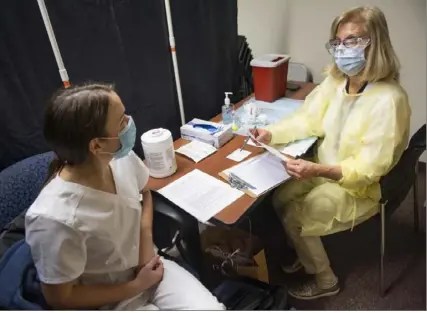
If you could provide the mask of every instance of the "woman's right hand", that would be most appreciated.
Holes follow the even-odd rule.
[[[270,143],[272,138],[272,134],[270,131],[263,129],[251,129],[250,132],[255,138],[258,141],[265,144],[269,144]]]
[[[162,280],[164,271],[164,267],[159,255],[155,255],[145,266],[141,267],[137,275],[134,280],[134,284],[138,290],[140,292],[144,291],[157,284]]]

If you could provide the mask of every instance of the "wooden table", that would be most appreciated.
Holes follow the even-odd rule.
[[[217,174],[222,171],[238,163],[225,157],[240,147],[246,138],[237,134],[234,138],[222,147],[215,153],[207,158],[197,163],[179,154],[176,154],[177,172],[169,177],[158,179],[150,177],[148,184],[149,188],[156,191],[160,189],[184,175],[195,169],[198,169],[219,179],[224,180]],[[256,202],[258,198],[252,198],[245,194],[233,203],[224,209],[215,216],[213,221],[215,224],[215,220],[221,224],[229,225],[230,226],[236,223]],[[299,83],[302,88],[295,92],[287,92],[286,97],[294,99],[303,100],[313,89],[316,85],[312,83]],[[251,157],[262,152],[262,148],[247,145],[245,149],[252,152]],[[180,138],[174,142],[175,150],[189,142]],[[222,121],[221,113],[210,120],[215,122]],[[237,109],[248,99],[245,99],[236,104]]]

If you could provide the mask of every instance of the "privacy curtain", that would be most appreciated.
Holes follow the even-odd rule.
[[[176,139],[179,135],[180,122],[173,69],[171,60],[164,4],[161,0],[46,0],[46,4],[61,53],[72,84],[78,84],[90,81],[113,83],[122,99],[128,113],[133,116],[138,130],[135,151],[143,158],[139,137],[146,130],[161,127],[171,130]],[[29,156],[50,150],[43,138],[42,131],[44,105],[53,92],[62,86],[58,71],[36,0],[3,0],[0,15],[0,170],[17,161]],[[237,5],[235,0],[171,0],[171,8],[184,101],[187,120],[193,117],[209,118],[219,112],[222,100],[222,91],[230,91],[236,58],[237,32]]]

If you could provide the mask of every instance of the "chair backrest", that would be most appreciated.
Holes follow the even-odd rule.
[[[236,65],[235,77],[233,85],[233,94],[231,98],[232,102],[236,103],[253,93],[254,89],[252,73],[252,67],[250,66],[250,62],[253,58],[252,51],[249,45],[245,36],[238,35],[238,59]]]
[[[416,178],[417,173],[415,172],[415,168],[420,156],[426,149],[426,125],[424,124],[412,137],[407,149],[404,152],[400,160],[390,172],[382,178],[380,182],[383,202],[387,202],[386,210],[387,214],[391,214],[398,208],[409,192],[413,185]]]
[[[287,80],[291,81],[304,82],[312,82],[313,80],[312,75],[308,68],[303,64],[290,62],[289,64],[288,75]]]
[[[12,165],[0,172],[0,229],[2,228],[14,218],[29,207],[35,199],[40,191],[47,176],[49,164],[55,155],[51,152],[37,155],[30,157]]]
[[[421,153],[426,150],[426,124],[424,124],[412,137],[408,146],[408,148],[416,150],[421,151]]]

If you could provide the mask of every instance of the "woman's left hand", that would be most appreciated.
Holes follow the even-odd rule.
[[[290,159],[290,160],[286,162],[282,162],[287,172],[292,176],[299,180],[302,179],[309,179],[318,176],[319,174],[318,164],[308,161],[301,159],[295,159],[297,160]]]

